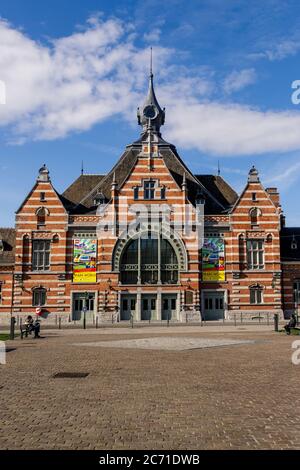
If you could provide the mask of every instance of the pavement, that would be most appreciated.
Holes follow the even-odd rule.
[[[300,365],[291,364],[292,342],[298,338],[273,332],[272,327],[251,325],[236,327],[217,326],[205,327],[196,326],[132,328],[108,328],[96,330],[45,330],[41,340],[25,339],[5,342],[8,349],[6,365],[0,365],[0,406],[1,412],[0,449],[184,449],[300,449],[300,406],[298,398],[300,381]],[[89,374],[80,378],[53,378],[63,372]],[[141,348],[139,340],[151,347]],[[194,348],[182,347],[189,344],[199,345]],[[127,343],[127,347],[121,347],[116,342]]]

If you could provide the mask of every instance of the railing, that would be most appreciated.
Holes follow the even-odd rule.
[[[231,313],[231,319],[222,318],[218,320],[209,320],[199,313],[195,318],[195,312],[181,311],[181,321],[177,321],[174,317],[173,319],[171,315],[163,320],[157,320],[150,317],[146,320],[138,321],[131,315],[128,321],[120,321],[119,312],[110,312],[110,316],[111,320],[101,321],[99,314],[86,319],[86,329],[96,328],[95,329],[106,327],[115,327],[119,326],[132,328],[137,327],[145,327],[150,325],[155,326],[181,326],[185,325],[206,327],[207,326],[232,326],[239,327],[242,325],[246,326],[253,325],[257,325],[274,327],[275,331],[278,331],[280,325],[286,323],[286,320],[279,323],[279,315],[269,312],[250,316],[249,314],[241,313]],[[76,328],[80,329],[84,328],[84,324],[83,319],[73,321],[70,317],[68,318],[56,314],[49,321],[41,319],[41,329],[67,329]],[[19,332],[25,317],[17,315],[9,320],[6,325],[0,325],[0,329]]]

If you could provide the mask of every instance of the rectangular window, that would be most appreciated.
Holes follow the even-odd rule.
[[[176,299],[172,298],[171,301],[171,309],[174,310],[176,309]]]
[[[127,299],[123,299],[123,310],[126,311],[128,310],[128,300]]]
[[[263,300],[262,289],[256,288],[252,288],[254,289],[250,289],[250,304],[262,304],[263,302]]]
[[[40,192],[40,201],[43,202],[46,200],[45,196],[45,192]]]
[[[34,240],[32,244],[32,270],[35,271],[45,271],[50,269],[50,248],[51,244],[50,240]]]
[[[152,200],[155,199],[155,181],[151,180],[147,180],[149,181],[144,181],[144,199],[148,200]]]
[[[163,199],[163,201],[166,197],[166,189],[167,188],[163,187],[161,189],[161,199]]]
[[[38,288],[33,290],[33,306],[39,307],[40,306],[44,306],[46,303],[46,289],[42,288]]]
[[[143,299],[143,309],[144,311],[148,310],[148,299]]]
[[[151,299],[151,310],[155,310],[156,308],[156,299]]]
[[[252,270],[260,269],[264,269],[264,244],[262,240],[248,240],[247,243],[247,261],[248,269],[254,269]]]
[[[163,310],[168,310],[169,306],[169,304],[168,299],[164,298],[166,299],[163,299]]]
[[[252,201],[256,201],[256,193],[252,193]]]
[[[135,187],[134,190],[134,200],[138,200],[139,198],[139,187]]]
[[[130,306],[132,311],[136,309],[136,299],[131,299]]]

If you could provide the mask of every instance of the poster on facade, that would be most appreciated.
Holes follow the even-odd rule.
[[[224,243],[224,239],[220,238],[212,237],[210,238],[205,238],[204,243],[202,249],[202,281],[225,281],[225,264]]]
[[[73,252],[73,282],[80,283],[85,283],[96,282],[96,272],[97,240],[89,238],[82,238],[78,239],[74,239]]]

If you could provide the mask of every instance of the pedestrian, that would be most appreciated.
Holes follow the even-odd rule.
[[[290,335],[291,331],[291,329],[296,327],[297,323],[297,319],[295,314],[293,313],[289,321],[284,327],[286,331],[287,335]]]

